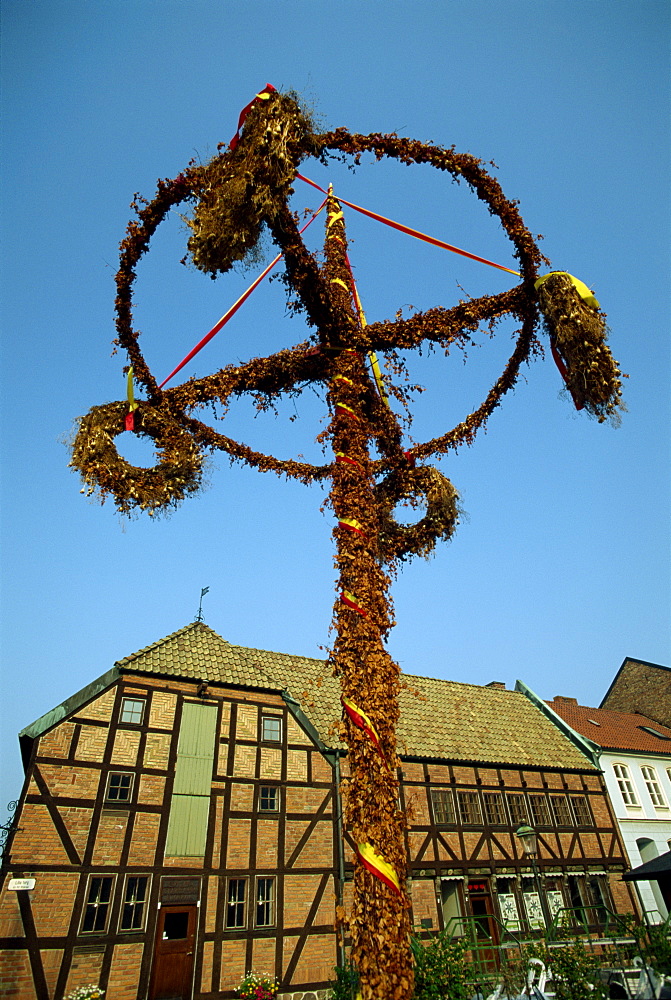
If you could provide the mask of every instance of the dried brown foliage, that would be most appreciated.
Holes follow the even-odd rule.
[[[72,459],[89,490],[113,495],[123,513],[138,507],[152,512],[177,503],[201,484],[203,450],[219,450],[256,468],[308,482],[330,479],[330,502],[338,522],[334,530],[339,591],[354,594],[359,610],[338,599],[334,608],[333,665],[345,695],[366,713],[379,736],[380,751],[346,714],[341,724],[348,748],[345,814],[348,832],[356,844],[369,843],[395,870],[402,886],[400,895],[357,864],[352,909],[346,921],[365,1000],[407,1000],[412,995],[413,971],[408,941],[410,905],[405,884],[407,869],[406,818],[398,808],[396,727],[401,673],[383,644],[394,622],[389,588],[400,559],[429,554],[438,540],[451,537],[458,519],[458,496],[452,484],[437,470],[415,462],[471,442],[518,378],[521,365],[540,349],[536,334],[540,318],[534,284],[543,258],[516,207],[476,157],[392,135],[353,135],[342,129],[318,135],[292,98],[275,93],[251,109],[236,150],[226,150],[205,166],[191,165],[173,181],[161,181],[153,202],[135,201],[136,214],[122,243],[116,302],[117,343],[124,349],[148,398],[136,412],[136,429],[157,441],[160,461],[153,470],[137,470],[119,457],[113,440],[123,429],[126,403],[95,407],[79,424]],[[512,243],[523,282],[506,292],[363,327],[353,307],[346,256],[346,235],[337,200],[330,196],[324,266],[306,249],[287,201],[297,166],[305,156],[359,158],[367,152],[407,164],[428,163],[468,186],[499,220]],[[285,261],[284,281],[314,334],[309,342],[161,391],[144,360],[132,318],[132,295],[136,267],[159,224],[174,205],[195,202],[188,248],[196,265],[214,276],[251,252],[266,224]],[[515,345],[504,370],[476,409],[450,430],[405,452],[399,420],[382,398],[367,368],[366,351],[392,352],[391,369],[398,375],[401,366],[394,351],[416,348],[427,340],[449,351],[453,345],[466,346],[482,323],[490,325],[509,313],[519,322]],[[281,394],[296,393],[308,383],[324,386],[332,420],[320,438],[349,459],[319,466],[259,453],[208,425],[194,414],[211,403],[226,407],[230,398],[251,393],[259,410],[267,409]],[[563,286],[550,284],[542,304],[552,337],[572,374],[571,392],[599,413],[611,414],[617,370],[596,327],[588,327],[579,305]],[[414,525],[399,525],[392,513],[399,502],[428,508]],[[407,405],[410,389],[395,384],[391,396]],[[347,530],[347,520],[358,522],[362,531]],[[589,393],[578,386],[579,377],[589,384]]]
[[[557,272],[546,277],[538,289],[539,300],[549,335],[566,367],[565,381],[576,406],[585,409],[600,422],[620,423],[620,412],[623,408],[621,373],[607,345],[607,330],[604,313],[598,308],[587,304],[575,287],[568,274]]]

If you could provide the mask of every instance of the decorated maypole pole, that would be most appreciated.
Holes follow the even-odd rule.
[[[398,717],[399,670],[383,644],[392,625],[389,591],[390,580],[381,557],[378,507],[370,445],[382,415],[385,397],[368,373],[366,354],[349,347],[352,331],[361,327],[362,318],[348,265],[344,218],[339,201],[328,195],[325,270],[337,332],[336,342],[323,341],[320,348],[333,356],[327,394],[332,418],[328,432],[333,450],[331,501],[337,524],[334,530],[339,576],[334,614],[335,636],[333,663],[341,682],[349,778],[345,786],[345,821],[357,846],[353,907],[349,923],[354,963],[361,973],[366,997],[409,997],[413,979],[409,943],[409,907],[405,886],[406,858],[403,815],[398,808],[395,727]]]
[[[384,646],[394,621],[389,588],[400,561],[431,552],[438,541],[450,538],[458,521],[457,492],[443,473],[421,461],[471,443],[518,378],[521,364],[543,354],[540,327],[574,406],[603,421],[617,422],[621,405],[620,373],[606,343],[605,317],[592,291],[567,272],[537,273],[544,260],[516,207],[476,157],[393,135],[356,135],[340,129],[318,135],[295,99],[267,85],[241,112],[236,135],[208,164],[191,164],[172,181],[161,180],[153,201],[134,200],[135,215],[122,242],[115,300],[117,343],[128,355],[126,399],[94,407],[79,421],[70,464],[81,473],[86,494],[112,495],[121,514],[143,511],[151,516],[176,505],[201,486],[204,452],[218,450],[253,467],[309,483],[329,480],[338,576],[331,661],[341,683],[342,733],[346,745],[348,775],[343,785],[347,830],[356,846],[353,899],[348,914],[337,914],[349,935],[352,961],[360,973],[362,1000],[411,1000],[414,975],[409,946],[410,904],[406,883],[405,817],[400,810],[395,726],[398,720],[399,669]],[[365,153],[409,163],[426,163],[465,184],[500,222],[513,247],[520,270],[487,259],[336,196],[330,189],[301,230],[288,204],[296,181],[322,189],[298,170],[305,158],[351,157],[356,164]],[[188,251],[195,266],[214,277],[253,253],[265,225],[279,249],[278,256],[160,384],[145,363],[132,313],[136,269],[160,223],[183,202],[192,203]],[[432,245],[522,279],[506,292],[367,326],[348,257],[344,215],[345,207]],[[406,445],[389,397],[408,405],[408,389],[382,380],[376,352],[383,352],[392,373],[403,369],[397,352],[435,343],[447,353],[470,343],[483,322],[490,330],[507,314],[519,323],[512,355],[481,403],[452,429],[424,442]],[[331,443],[332,460],[321,466],[260,453],[198,419],[198,410],[215,402],[226,408],[231,397],[252,393],[257,409],[271,408],[277,398],[306,384],[323,387],[331,422],[318,439]],[[313,332],[308,342],[168,388],[167,384],[227,323],[267,273],[281,261],[293,309],[302,310]],[[114,439],[126,430],[154,441],[158,455],[154,468],[135,468],[118,454]],[[304,245],[301,234],[326,207],[326,233],[323,262]],[[399,502],[426,509],[415,524],[399,524],[392,513]],[[146,398],[135,399],[135,385],[142,387]]]

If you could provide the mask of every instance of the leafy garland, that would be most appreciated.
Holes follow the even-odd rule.
[[[345,710],[341,725],[348,752],[344,794],[347,826],[363,862],[355,866],[354,896],[349,917],[338,909],[338,918],[349,928],[353,961],[360,973],[364,999],[405,1000],[412,995],[413,969],[408,941],[410,904],[405,883],[407,871],[407,819],[399,809],[396,740],[400,673],[383,644],[394,622],[389,587],[400,560],[430,553],[439,539],[452,537],[459,515],[457,491],[439,471],[416,462],[470,443],[518,379],[521,365],[542,351],[536,333],[544,316],[554,352],[559,352],[573,397],[601,420],[620,404],[619,372],[605,343],[605,325],[562,281],[544,280],[537,293],[538,267],[545,261],[516,207],[476,157],[393,135],[356,135],[341,129],[319,135],[292,97],[274,92],[250,108],[240,140],[204,166],[192,164],[175,179],[160,181],[153,201],[134,200],[135,215],[122,242],[115,303],[117,340],[149,398],[136,409],[135,431],[156,441],[159,460],[153,469],[136,469],[118,455],[114,441],[124,428],[124,402],[95,407],[79,421],[71,462],[84,479],[85,492],[112,496],[122,514],[141,508],[151,514],[177,504],[201,485],[204,451],[222,450],[233,459],[307,483],[330,479],[339,595],[334,608],[333,667],[340,678]],[[324,266],[306,249],[287,203],[297,169],[305,156],[359,158],[365,153],[406,163],[427,163],[466,184],[501,222],[520,264],[522,283],[509,291],[391,321],[363,325],[353,307],[344,223],[337,200],[330,194]],[[143,358],[132,316],[135,271],[157,228],[174,206],[194,202],[188,250],[196,266],[213,276],[253,253],[264,224],[284,257],[287,291],[313,331],[310,340],[266,358],[257,358],[163,391]],[[384,351],[392,353],[392,367],[400,367],[395,351],[417,348],[426,340],[448,350],[453,345],[465,346],[482,323],[493,325],[508,313],[520,322],[514,349],[503,371],[478,407],[451,430],[404,452],[399,421],[380,394],[366,367],[365,352]],[[251,393],[259,410],[268,409],[282,395],[316,383],[324,385],[332,419],[319,439],[331,442],[335,459],[321,466],[263,454],[224,435],[194,416],[200,408]],[[428,509],[414,525],[399,525],[392,513],[399,502]],[[389,390],[407,406],[408,390],[396,385]]]

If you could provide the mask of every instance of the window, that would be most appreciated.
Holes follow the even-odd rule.
[[[435,821],[438,826],[443,825],[454,824],[455,820],[452,794],[449,789],[431,789],[431,796]]]
[[[81,928],[81,933],[104,933],[106,929],[114,880],[114,876],[102,876],[98,877],[90,876],[87,898]]]
[[[657,730],[652,727],[644,726],[640,726],[636,727],[647,733],[654,736],[658,739],[668,741],[671,739],[670,737],[661,733]]]
[[[266,812],[277,812],[279,809],[279,788],[275,786],[261,786],[259,798],[259,810]]]
[[[642,766],[641,771],[653,805],[657,807],[667,807],[667,803],[658,780],[654,767],[648,766]]]
[[[122,723],[140,725],[142,722],[144,712],[145,704],[144,700],[129,698],[124,698],[122,702],[122,706],[120,722]]]
[[[281,742],[282,736],[282,719],[278,716],[262,716],[262,740],[273,742]]]
[[[132,792],[134,775],[130,773],[116,772],[110,772],[108,778],[107,789],[105,798],[107,802],[118,803],[126,803],[130,801]]]
[[[482,818],[479,799],[477,792],[471,791],[458,791],[458,795],[459,811],[462,823],[466,825],[482,825]]]
[[[491,826],[499,826],[505,824],[505,818],[502,795],[498,792],[483,792],[485,814],[487,823]]]
[[[523,794],[515,794],[507,793],[507,800],[511,823],[515,827],[524,824],[528,824],[529,819],[527,806],[525,798]]]
[[[564,795],[550,795],[550,802],[555,821],[558,826],[572,826],[571,815],[567,800]]]
[[[592,822],[587,797],[583,795],[572,795],[571,802],[577,826],[591,826]]]
[[[550,819],[547,801],[544,795],[540,794],[533,794],[529,796],[530,809],[531,807],[532,821],[534,826],[550,826]]]
[[[274,877],[262,877],[257,879],[256,885],[257,889],[256,898],[256,927],[270,927],[274,925],[274,902],[275,896]]]
[[[627,766],[623,764],[614,764],[613,769],[625,806],[637,806],[639,805],[629,773]]]
[[[120,930],[143,930],[149,881],[149,876],[128,876],[127,878],[120,924]]]
[[[225,920],[225,926],[229,929],[245,927],[245,911],[246,879],[236,879],[230,878],[228,885],[228,891]]]

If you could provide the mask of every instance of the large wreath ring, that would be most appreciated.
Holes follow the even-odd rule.
[[[380,554],[385,561],[417,555],[428,556],[435,546],[438,539],[449,539],[455,531],[459,516],[458,494],[451,482],[434,467],[425,466],[412,469],[394,470],[376,486],[376,496],[379,506],[379,534]],[[397,504],[407,499],[412,507],[424,502],[427,508],[425,516],[413,525],[404,525],[397,522],[392,513]]]
[[[152,439],[156,445],[157,464],[150,468],[141,468],[131,464],[119,454],[114,439],[126,429],[127,402],[120,401],[94,407],[80,420],[74,443],[71,465],[79,471],[90,495],[97,491],[103,499],[108,493],[114,497],[118,511],[127,514],[137,508],[152,514],[179,504],[187,494],[197,491],[202,481],[204,456],[190,433],[183,429],[173,416],[161,408],[140,401],[134,413],[134,433]]]

